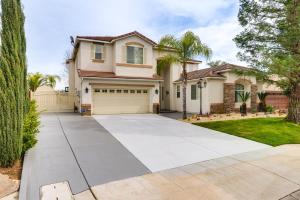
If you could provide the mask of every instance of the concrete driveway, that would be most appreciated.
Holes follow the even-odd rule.
[[[93,117],[116,138],[139,160],[149,169],[153,172],[182,166],[190,164],[213,159],[222,157],[261,149],[270,148],[270,146],[245,139],[211,130],[172,119],[161,116],[150,114],[135,114],[131,115],[97,115]]]
[[[147,168],[105,129],[91,117],[83,117],[77,114],[67,113],[51,113],[41,115],[41,120],[42,124],[38,136],[38,142],[35,147],[29,150],[26,154],[24,159],[19,200],[36,200],[40,199],[40,189],[46,185],[62,182],[68,182],[71,188],[72,194],[78,194],[88,189],[93,186],[113,181],[142,175],[150,172]]]

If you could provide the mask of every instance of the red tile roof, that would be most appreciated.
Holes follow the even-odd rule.
[[[85,39],[101,41],[109,42],[113,42],[122,38],[125,38],[131,36],[137,36],[153,45],[157,45],[157,43],[140,33],[136,31],[134,31],[129,33],[128,33],[117,36],[77,36],[77,38],[81,39]]]
[[[114,78],[131,79],[137,79],[154,80],[163,80],[160,76],[156,75],[153,75],[153,77],[140,77],[122,76],[118,76],[114,74],[116,73],[110,72],[93,71],[85,70],[78,70],[78,73],[79,77],[88,77],[105,78]]]
[[[250,68],[245,67],[231,64],[227,63],[216,67],[207,68],[194,71],[190,72],[187,73],[187,76],[188,80],[192,80],[201,78],[214,77],[224,78],[224,77],[221,73],[222,71],[227,70],[239,69],[244,70],[249,70]],[[183,80],[182,76],[181,78],[176,81],[181,81]]]

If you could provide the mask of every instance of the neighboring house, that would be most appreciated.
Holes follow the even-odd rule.
[[[159,51],[156,42],[135,31],[126,34],[113,37],[103,36],[80,36],[76,37],[72,58],[67,61],[69,72],[69,91],[77,94],[78,98],[76,104],[80,112],[87,115],[94,114],[144,113],[156,113],[160,110],[182,111],[182,88],[180,84],[180,80],[182,69],[181,64],[179,63],[164,67],[162,71],[157,76],[157,65],[159,58],[168,53],[172,53],[172,49],[166,49],[163,51]],[[207,81],[207,86],[203,91],[203,113],[231,111],[240,106],[239,98],[234,93],[245,91],[252,91],[252,97],[248,104],[249,107],[255,107],[257,102],[256,92],[265,89],[263,83],[257,83],[255,77],[248,77],[245,79],[241,77],[237,77],[231,70],[238,66],[230,65],[226,65],[222,67],[199,70],[199,65],[202,61],[190,60],[187,66],[188,75],[189,79],[187,93],[187,111],[195,113],[199,111],[199,89],[195,85],[199,78],[205,78]]]
[[[263,82],[256,80],[256,76],[238,76],[235,72],[235,70],[249,70],[249,68],[231,64],[224,64],[219,66],[210,68],[202,69],[190,72],[187,74],[188,78],[187,97],[187,111],[192,113],[199,112],[200,108],[200,90],[197,86],[197,83],[201,77],[207,82],[206,87],[202,89],[202,105],[203,113],[228,113],[238,111],[242,103],[239,93],[250,92],[251,96],[247,102],[247,108],[250,110],[256,110],[259,101],[257,93],[263,91],[268,93],[269,95],[266,100],[266,104],[270,104],[279,109],[285,109],[287,106],[287,97],[283,95],[282,91],[277,87],[273,85],[269,85]],[[181,91],[182,77],[180,79],[174,82],[178,92],[175,110],[182,111],[182,96],[180,95]]]

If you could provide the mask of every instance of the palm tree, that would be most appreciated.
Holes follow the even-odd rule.
[[[261,92],[257,93],[257,94],[260,101],[258,105],[258,111],[261,112],[266,112],[266,98],[268,94],[269,93],[264,92]]]
[[[212,61],[206,64],[209,65],[211,68],[220,66],[226,64],[227,64],[227,63],[221,60],[215,60],[217,61]]]
[[[239,95],[242,101],[242,104],[240,108],[240,111],[242,115],[247,115],[247,105],[246,103],[250,97],[250,92],[242,92],[244,93],[239,93]]]
[[[46,85],[50,86],[50,87],[54,88],[56,85],[57,80],[60,81],[61,80],[60,76],[56,75],[46,75],[45,79],[46,77]]]
[[[158,73],[162,68],[167,66],[173,63],[182,63],[182,76],[183,80],[182,84],[183,88],[183,119],[187,119],[186,108],[186,99],[187,77],[187,73],[186,68],[187,62],[197,56],[203,56],[207,59],[209,59],[213,51],[206,45],[202,43],[199,37],[192,32],[188,30],[181,38],[177,38],[172,35],[167,35],[161,38],[158,45],[160,52],[166,48],[172,50],[173,53],[168,54],[159,59],[158,66]]]
[[[42,74],[38,72],[36,73],[32,73],[28,74],[28,78],[27,76],[29,90],[32,92],[35,92],[36,91],[38,87],[45,85],[46,85],[47,82],[45,76]]]

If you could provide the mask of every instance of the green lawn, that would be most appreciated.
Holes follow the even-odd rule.
[[[259,142],[274,146],[285,144],[300,144],[300,126],[286,121],[282,118],[257,118],[255,119],[232,120],[226,121],[209,122],[197,123],[194,124],[196,125],[223,132],[233,135],[245,138]]]

